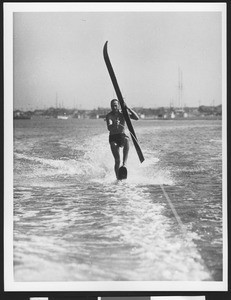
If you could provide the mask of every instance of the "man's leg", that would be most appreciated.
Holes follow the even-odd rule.
[[[116,176],[117,177],[118,172],[120,165],[120,158],[119,147],[116,143],[112,142],[110,144],[112,153],[114,157],[115,161],[115,165],[114,168]]]
[[[129,147],[129,139],[126,137],[125,136],[123,151],[123,166],[126,166],[127,161],[128,157]]]

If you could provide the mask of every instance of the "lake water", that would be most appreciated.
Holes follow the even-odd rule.
[[[131,141],[128,165],[128,179],[124,181],[116,181],[114,173],[114,161],[109,146],[107,129],[105,120],[83,120],[73,119],[63,120],[38,118],[29,120],[14,120],[14,275],[16,281],[159,281],[222,281],[222,125],[220,120],[139,121],[133,122],[145,159],[141,165]]]

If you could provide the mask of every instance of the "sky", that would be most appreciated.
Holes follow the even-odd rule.
[[[108,53],[118,81],[122,94],[128,106],[137,107],[156,108],[162,106],[180,106],[218,105],[222,103],[222,17],[220,11],[113,11],[78,11],[68,12],[63,11],[57,12],[13,12],[13,92],[14,109],[32,110],[37,109],[46,109],[50,107],[60,107],[82,109],[91,109],[110,106],[110,100],[116,97],[103,57],[103,46],[108,40]]]

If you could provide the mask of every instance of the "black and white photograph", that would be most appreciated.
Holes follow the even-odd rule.
[[[45,3],[4,3],[4,10],[4,181],[4,285],[6,291],[172,291],[227,291],[227,163],[226,140],[227,136],[226,119],[226,3],[220,3],[59,3]]]

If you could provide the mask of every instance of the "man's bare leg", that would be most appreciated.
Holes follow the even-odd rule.
[[[129,142],[128,138],[125,138],[125,141],[123,149],[123,166],[127,167],[126,166],[127,161],[128,157],[129,147]]]
[[[120,166],[120,157],[119,148],[117,144],[113,142],[110,143],[112,153],[114,157],[115,161],[115,165],[114,168],[116,176],[117,178],[119,168]]]

